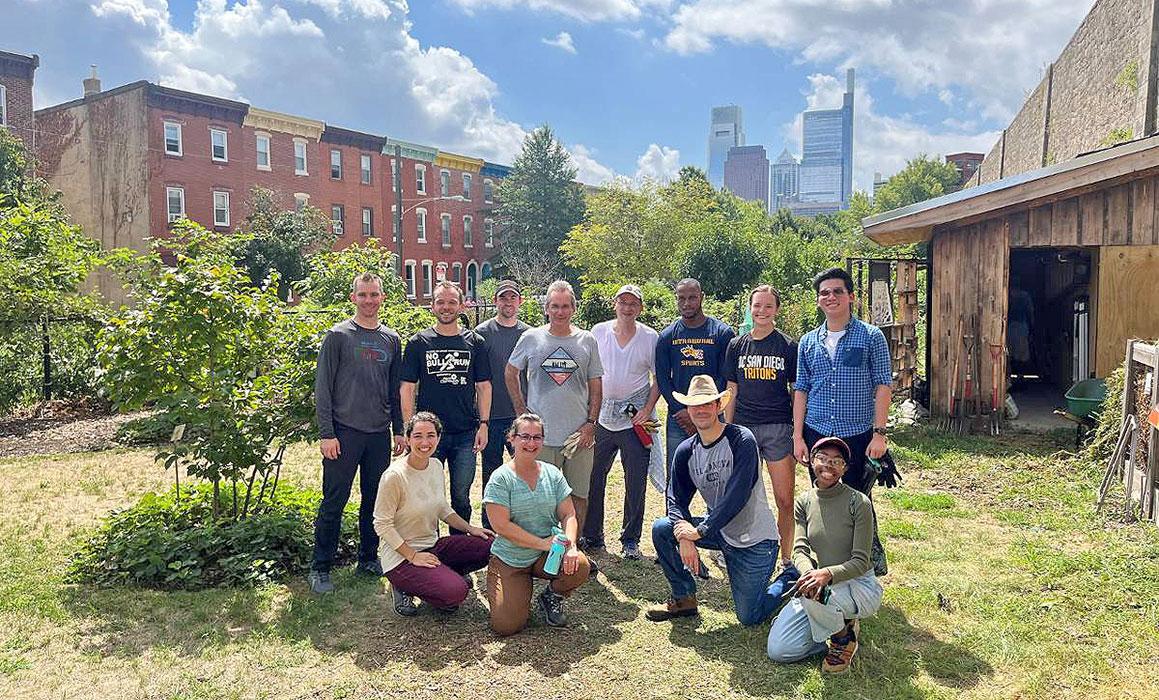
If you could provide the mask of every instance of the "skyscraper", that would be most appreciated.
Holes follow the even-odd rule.
[[[708,180],[717,188],[722,187],[724,182],[724,166],[730,148],[745,145],[742,111],[737,104],[712,108],[710,131],[708,141]]]
[[[797,200],[799,183],[800,167],[796,158],[785,148],[772,167],[772,172],[770,186],[770,204],[769,211],[774,212]]]
[[[810,209],[829,208],[833,211],[847,208],[852,191],[853,143],[854,69],[848,69],[847,74],[847,90],[844,95],[842,107],[835,109],[806,111],[803,115],[803,155],[800,167],[799,198],[801,202],[811,204]]]
[[[761,202],[767,208],[769,192],[769,162],[763,146],[755,145],[751,146],[736,146],[729,149],[723,171],[723,180],[725,188],[742,199]]]

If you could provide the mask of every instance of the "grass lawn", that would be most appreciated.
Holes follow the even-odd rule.
[[[721,570],[701,589],[701,619],[658,625],[643,620],[643,607],[668,595],[665,581],[654,563],[621,561],[615,554],[599,558],[604,571],[567,603],[572,626],[558,631],[537,623],[516,637],[501,641],[489,633],[480,585],[459,614],[397,618],[380,583],[337,573],[338,594],[312,598],[301,579],[256,589],[177,593],[79,587],[61,580],[76,540],[110,509],[126,506],[148,490],[167,488],[170,482],[145,450],[0,460],[0,698],[632,698],[792,697],[807,698],[1159,697],[1159,534],[1148,525],[1121,526],[1094,515],[1092,502],[1100,468],[1061,461],[1053,454],[1070,439],[1013,435],[1001,439],[953,438],[917,431],[896,436],[905,487],[877,493],[877,509],[891,565],[882,610],[863,624],[862,648],[849,675],[822,678],[816,660],[788,666],[773,665],[764,655],[767,624],[748,630],[737,625]],[[299,445],[288,454],[288,478],[311,486],[319,480],[315,446]],[[622,480],[613,476],[608,541],[616,538]],[[661,514],[661,496],[649,490],[649,517]]]

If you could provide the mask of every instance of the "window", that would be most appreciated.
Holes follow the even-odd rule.
[[[432,262],[428,260],[424,260],[422,263],[423,283],[423,297],[430,297],[432,293],[433,277],[432,266]]]
[[[330,152],[330,175],[331,179],[338,180],[342,179],[342,155],[340,150],[332,149]]]
[[[164,138],[165,142],[164,149],[166,155],[183,156],[182,132],[182,128],[181,124],[174,122],[164,122]]]
[[[471,193],[471,188],[472,178],[471,174],[463,173],[462,177],[463,185],[463,198],[470,200],[472,196]]]
[[[344,206],[339,204],[333,204],[331,209],[334,234],[338,236],[342,236],[344,232]]]
[[[494,222],[490,219],[485,219],[485,227],[484,231],[485,235],[485,247],[493,247],[494,243]]]
[[[451,243],[451,217],[448,213],[441,216],[441,222],[442,244],[443,247],[450,247]]]
[[[440,173],[440,196],[445,197],[449,196],[450,180],[450,172],[446,170],[442,170]]]
[[[210,128],[211,142],[211,156],[213,161],[224,162],[228,162],[227,141],[227,132],[223,130]]]
[[[407,260],[405,263],[405,278],[407,293],[407,297],[412,299],[415,298],[415,261],[411,260]]]
[[[260,134],[256,136],[256,165],[259,170],[271,170],[270,152],[271,140],[269,135]]]
[[[213,216],[214,226],[219,227],[228,227],[230,223],[229,198],[229,193],[221,191],[213,191]]]
[[[427,228],[427,213],[425,209],[420,208],[416,210],[417,226],[417,234],[416,241],[424,244],[427,240],[426,232]]]
[[[295,168],[295,175],[308,175],[307,164],[307,142],[303,139],[294,139],[294,146]]]
[[[469,261],[466,267],[466,271],[465,290],[467,298],[474,299],[475,295],[476,281],[476,273],[477,267],[475,261]]]
[[[399,220],[397,214],[397,206],[393,204],[391,208],[392,228],[392,240],[397,242],[399,234]]]
[[[6,88],[4,85],[0,85],[0,126],[5,126],[8,124],[7,119],[7,113]]]
[[[456,283],[456,284],[461,283],[462,273],[462,264],[458,262],[454,262],[452,268],[452,281]]]
[[[171,223],[185,217],[185,204],[184,189],[180,187],[166,187],[168,222]]]
[[[473,247],[473,233],[472,229],[473,225],[473,218],[470,216],[463,216],[463,243],[464,247]]]
[[[416,164],[415,168],[416,172],[416,186],[418,194],[426,194],[426,184],[425,177],[426,169],[424,165]]]
[[[362,210],[362,236],[373,236],[373,212],[371,208],[363,207]]]
[[[372,184],[371,168],[372,160],[370,154],[360,154],[360,180],[362,184]]]
[[[397,188],[399,183],[399,178],[398,163],[395,159],[391,159],[390,163],[391,165],[391,172],[392,180],[391,184],[392,188]]]
[[[491,203],[493,200],[493,182],[489,179],[485,179],[483,185],[483,195],[485,203]]]
[[[305,193],[294,193],[295,207],[295,212],[301,212],[309,204],[309,194]]]

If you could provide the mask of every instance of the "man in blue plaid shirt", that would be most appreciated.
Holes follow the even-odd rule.
[[[793,450],[799,462],[807,465],[811,446],[823,437],[837,436],[848,444],[851,454],[843,480],[850,486],[868,495],[877,475],[865,468],[866,456],[878,460],[887,450],[886,426],[892,391],[892,366],[887,342],[881,330],[852,316],[854,298],[852,278],[846,270],[834,267],[821,273],[812,281],[826,321],[800,339],[793,405]]]

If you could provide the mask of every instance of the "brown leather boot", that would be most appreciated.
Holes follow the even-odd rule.
[[[694,594],[678,599],[670,599],[664,604],[653,606],[646,611],[645,618],[651,621],[664,621],[679,617],[688,617],[698,615],[697,600]]]

